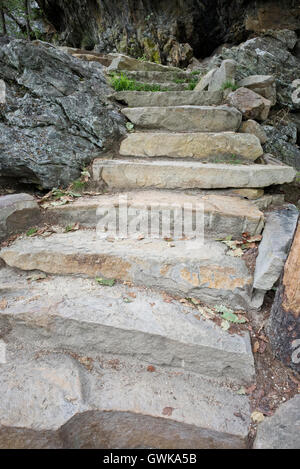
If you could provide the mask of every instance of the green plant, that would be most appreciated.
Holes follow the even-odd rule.
[[[122,74],[118,74],[114,73],[110,78],[110,82],[111,86],[116,90],[114,91],[161,91],[161,88],[159,84],[138,83],[134,80],[129,79],[125,74],[121,73]]]
[[[72,189],[76,190],[74,191],[79,191],[84,189],[86,185],[86,182],[82,181],[79,179],[74,181],[73,180],[71,187],[72,185]]]
[[[141,61],[142,62],[146,62],[147,60],[147,58],[145,54],[144,55],[138,58],[137,60]]]
[[[236,84],[229,80],[228,80],[224,82],[221,87],[221,90],[231,89],[233,91],[237,90],[240,87],[236,85]]]
[[[179,84],[187,83],[187,79],[183,79],[177,78],[178,79],[174,79],[174,83]]]
[[[198,83],[198,81],[192,81],[188,84],[188,88],[187,89],[191,91],[193,91]]]

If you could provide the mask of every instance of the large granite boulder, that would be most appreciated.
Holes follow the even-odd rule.
[[[14,178],[21,182],[37,184],[45,188],[50,188],[68,184],[79,176],[82,168],[105,150],[109,150],[124,132],[124,119],[110,103],[107,97],[111,92],[103,74],[103,68],[100,64],[81,61],[47,43],[0,39],[0,78],[6,83],[6,104],[0,105],[0,176]]]

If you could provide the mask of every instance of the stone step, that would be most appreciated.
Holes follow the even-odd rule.
[[[190,195],[168,191],[138,191],[119,194],[113,194],[90,197],[80,197],[74,203],[58,206],[51,206],[44,212],[44,221],[53,224],[59,224],[65,227],[77,223],[85,227],[95,228],[97,224],[99,229],[106,229],[109,233],[109,226],[114,229],[116,215],[123,217],[122,224],[132,224],[134,220],[147,220],[147,230],[150,216],[158,217],[162,211],[167,212],[170,220],[172,238],[176,239],[176,233],[174,233],[174,223],[175,215],[178,223],[178,217],[182,218],[182,209],[187,216],[195,217],[200,221],[203,212],[204,219],[200,229],[204,229],[204,236],[211,237],[218,239],[231,235],[235,238],[240,238],[243,232],[248,232],[252,235],[261,233],[264,223],[264,214],[251,202],[241,198],[214,194]],[[141,234],[141,228],[135,228],[135,233]],[[159,227],[162,231],[162,221],[160,217]],[[149,234],[148,232],[142,231],[146,238]],[[183,238],[180,232],[178,237]]]
[[[224,304],[237,309],[247,309],[251,307],[253,277],[249,272],[245,262],[242,258],[232,257],[223,243],[214,241],[208,241],[204,244],[198,239],[175,241],[169,243],[162,239],[144,239],[140,240],[132,239],[116,240],[112,242],[94,231],[87,230],[83,231],[79,231],[53,235],[48,237],[20,238],[14,243],[0,251],[0,256],[9,266],[28,271],[36,269],[48,273],[62,275],[72,274],[81,276],[113,278],[120,281],[128,281],[141,286],[163,290],[171,294],[198,298],[209,305]]]
[[[128,135],[122,142],[120,148],[120,155],[125,156],[152,157],[190,158],[207,159],[212,159],[231,158],[236,162],[240,158],[254,161],[264,153],[259,140],[256,135],[230,132],[223,132],[217,133],[211,132],[183,133],[151,132],[147,133],[139,132],[135,132]],[[171,127],[172,121],[174,126],[180,125],[182,129],[187,128],[184,121],[185,117],[181,117],[178,122],[174,117],[178,111],[171,115],[166,115],[165,123]],[[226,124],[211,121],[210,124],[219,128]],[[192,124],[191,120],[195,120],[193,126],[197,125],[197,119],[189,119],[188,126]],[[208,124],[199,122],[199,127],[203,127]]]
[[[105,183],[108,187],[120,190],[128,190],[153,188],[160,189],[186,189],[242,188],[264,187],[292,182],[296,174],[294,168],[286,166],[264,165],[255,164],[251,165],[205,164],[196,161],[166,160],[126,159],[113,160],[95,159],[93,163],[93,179],[101,184]]]
[[[208,92],[186,91],[176,91],[154,92],[126,91],[120,91],[122,92],[117,92],[112,95],[116,101],[122,102],[126,104],[130,107],[165,106],[174,106],[193,105],[197,106],[214,105],[220,105],[223,101],[223,91]]]
[[[109,449],[114,448],[131,449],[150,448],[163,449],[246,448],[250,423],[250,409],[249,398],[238,394],[236,389],[219,385],[213,380],[189,373],[182,373],[157,366],[153,372],[147,371],[147,364],[121,360],[105,360],[102,356],[96,361],[83,357],[48,352],[38,356],[22,351],[6,364],[0,366],[0,448],[56,448]]]
[[[179,68],[170,66],[167,66],[153,62],[143,61],[118,53],[110,53],[106,56],[113,60],[107,71],[108,73],[115,72],[120,73],[118,72],[138,71],[156,71],[165,73],[170,72],[180,73],[183,71]]]
[[[5,338],[8,353],[13,344],[21,343],[27,346],[34,344],[34,350],[51,350],[58,353],[65,349],[80,356],[85,355],[95,359],[100,354],[117,356],[121,358],[125,356],[153,365],[157,365],[189,371],[220,380],[224,380],[241,384],[248,384],[254,379],[255,373],[249,333],[232,334],[223,330],[211,320],[206,320],[198,310],[174,300],[166,304],[163,294],[122,285],[116,285],[111,288],[99,285],[95,280],[69,277],[52,277],[36,282],[27,280],[29,273],[16,273],[7,267],[0,271],[2,299],[7,304],[0,310],[0,326],[2,331],[9,324],[9,332]]]
[[[163,82],[158,82],[160,83],[155,82],[151,82],[137,81],[136,84],[138,86],[147,86],[151,85],[154,87],[159,88],[159,91],[165,92],[170,91],[182,91],[189,90],[188,85],[187,83],[181,83],[167,82],[169,81]]]
[[[140,128],[153,129],[158,129],[174,131],[193,132],[216,132],[237,131],[241,125],[242,119],[241,113],[234,108],[227,106],[170,106],[166,107],[142,107],[126,108],[122,109],[122,113],[133,123]],[[249,139],[249,134],[245,134],[247,139]],[[251,136],[249,146],[253,140]],[[218,137],[213,137],[214,142]]]
[[[153,83],[163,83],[168,82],[175,83],[178,81],[182,82],[181,84],[187,84],[191,81],[195,81],[197,78],[189,73],[182,71],[174,71],[170,70],[164,71],[135,71],[121,70],[116,73],[123,74],[131,80],[134,80],[138,82]]]

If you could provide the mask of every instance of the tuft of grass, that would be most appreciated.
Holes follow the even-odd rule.
[[[188,84],[188,88],[187,89],[191,91],[193,91],[198,83],[198,81],[192,81]]]
[[[156,84],[146,83],[138,83],[134,80],[129,79],[125,74],[121,73],[122,74],[113,74],[110,79],[110,83],[112,87],[113,87],[115,91],[153,91],[153,92],[157,91],[161,91],[161,89],[160,85]]]
[[[86,182],[82,181],[79,179],[74,181],[73,181],[71,186],[73,190],[78,191],[84,190],[85,186],[86,186]]]
[[[226,81],[222,84],[221,89],[221,90],[232,89],[232,91],[234,91],[238,89],[240,87],[238,86],[231,81],[229,79],[228,81]]]

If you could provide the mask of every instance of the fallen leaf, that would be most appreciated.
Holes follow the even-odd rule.
[[[134,292],[130,292],[129,291],[128,296],[132,298],[136,298],[136,294]]]
[[[150,365],[147,367],[147,371],[150,372],[155,372],[156,370],[156,368],[154,366]]]
[[[79,223],[76,223],[72,225],[68,225],[65,229],[65,232],[68,232],[75,231],[79,230]]]
[[[47,275],[45,273],[41,272],[41,273],[32,274],[32,275],[26,277],[27,280],[36,281],[47,278]]]
[[[131,303],[134,301],[126,297],[124,297],[123,300],[125,303]]]
[[[6,299],[5,298],[1,300],[0,303],[0,310],[2,310],[6,309],[7,305],[8,304]]]
[[[265,352],[266,348],[266,344],[265,342],[261,342],[260,345],[259,349],[259,353],[261,353],[261,354]]]
[[[26,234],[26,236],[31,237],[35,236],[36,235],[38,230],[36,228],[32,228],[28,230]]]
[[[246,391],[245,387],[242,386],[237,393],[239,395],[246,395]]]
[[[230,323],[228,321],[224,320],[222,320],[221,324],[221,328],[226,331],[230,328]]]
[[[254,344],[253,349],[253,353],[257,353],[259,349],[260,346],[258,341],[257,340]]]
[[[192,297],[190,301],[195,305],[198,305],[202,303],[198,300],[199,299],[193,298]]]
[[[262,413],[258,411],[255,411],[251,414],[251,418],[254,423],[259,423],[263,422],[265,418],[263,414],[264,413]]]
[[[198,310],[201,314],[203,316],[207,319],[212,319],[216,316],[214,312],[213,314],[213,311],[206,307],[202,307],[198,306]]]
[[[236,248],[238,249],[232,250],[228,253],[229,256],[234,257],[242,257],[243,255],[244,254],[242,249],[240,248]]]
[[[262,239],[262,235],[255,235],[257,236],[253,236],[247,239],[247,240],[249,243],[253,243],[260,242]]]
[[[95,280],[101,285],[106,286],[110,286],[110,287],[114,286],[115,282],[115,279],[109,279],[101,278],[97,277]]]
[[[247,388],[246,389],[246,394],[248,395],[252,394],[255,390],[256,388],[256,384],[254,384],[252,385]]]
[[[165,407],[162,412],[162,415],[171,416],[173,412],[174,408],[170,407]]]

